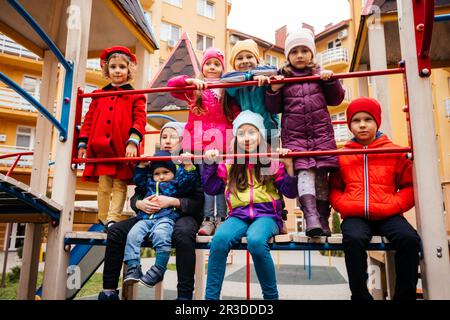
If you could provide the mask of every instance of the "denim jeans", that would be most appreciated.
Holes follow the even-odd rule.
[[[209,195],[205,193],[204,212],[204,218],[214,218],[215,214],[215,210],[217,212],[216,216],[216,220],[218,218],[226,218],[227,212],[227,207],[224,194],[221,194],[213,196],[214,195]]]
[[[208,264],[207,280],[205,298],[207,300],[219,300],[225,273],[227,255],[233,245],[239,243],[243,236],[247,236],[247,247],[252,257],[257,276],[261,286],[264,299],[278,299],[278,293],[276,279],[275,268],[267,241],[278,233],[278,227],[274,219],[263,217],[257,218],[251,222],[247,222],[235,217],[230,217],[223,222],[215,234],[212,240]]]
[[[167,216],[161,218],[155,219],[141,220],[135,224],[128,234],[125,248],[124,261],[132,260],[136,259],[140,260],[140,250],[142,242],[147,235],[157,253],[163,251],[171,251],[171,241],[173,229],[175,221]]]

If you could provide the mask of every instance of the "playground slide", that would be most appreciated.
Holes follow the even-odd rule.
[[[70,250],[69,262],[69,266],[68,270],[75,270],[70,272],[70,274],[66,291],[66,299],[69,300],[74,299],[76,295],[84,285],[96,271],[104,261],[105,246],[80,245],[76,245]],[[104,230],[104,226],[100,224],[93,224],[88,231],[93,232],[101,232]],[[40,299],[42,295],[42,285],[36,292],[36,299]],[[74,279],[78,273],[80,277],[79,286],[77,286],[77,281],[71,281],[70,277]]]

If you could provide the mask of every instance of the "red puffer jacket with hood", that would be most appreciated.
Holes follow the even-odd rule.
[[[412,176],[412,161],[406,158],[406,154],[361,154],[357,155],[345,155],[339,156],[340,169],[330,175],[330,201],[334,209],[339,212],[342,218],[351,217],[364,217],[370,220],[380,220],[406,212],[414,206],[414,196]],[[390,148],[398,146],[391,142],[387,136],[381,135],[365,148],[371,149],[378,148]],[[362,145],[353,140],[345,145],[344,149],[362,149]]]

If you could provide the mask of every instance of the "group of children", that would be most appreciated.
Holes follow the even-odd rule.
[[[226,258],[232,246],[246,236],[264,299],[278,299],[275,270],[267,240],[283,231],[284,196],[299,199],[306,224],[306,236],[332,235],[328,222],[332,205],[344,219],[342,226],[347,268],[353,299],[368,299],[365,253],[372,233],[381,233],[392,241],[402,261],[397,260],[398,271],[396,298],[412,298],[415,293],[420,237],[401,214],[414,206],[410,161],[400,154],[297,157],[283,157],[291,151],[316,151],[336,149],[333,128],[327,106],[339,105],[344,98],[344,90],[331,71],[322,69],[315,62],[316,49],[312,32],[303,29],[287,35],[285,46],[286,63],[282,69],[261,65],[257,44],[251,40],[237,41],[231,52],[230,62],[235,71],[226,74],[224,55],[214,47],[204,51],[199,78],[180,76],[168,80],[169,87],[195,86],[197,90],[173,91],[172,95],[189,103],[189,117],[183,130],[172,130],[167,138],[182,140],[181,161],[175,164],[170,159],[138,164],[133,173],[131,164],[86,164],[84,177],[99,181],[99,217],[108,229],[117,220],[125,198],[126,181],[132,178],[137,187],[145,189],[148,199],[157,201],[158,195],[176,196],[181,191],[185,192],[201,183],[205,194],[204,220],[199,230],[199,235],[212,235],[205,299],[219,299],[225,272]],[[139,143],[143,135],[145,123],[145,97],[138,95],[95,98],[84,120],[78,145],[80,157],[133,157],[139,155]],[[151,287],[163,279],[169,258],[173,225],[179,215],[175,206],[150,213],[138,211],[141,220],[128,233],[124,261],[128,268],[123,282],[138,282]],[[377,148],[394,145],[378,130],[381,122],[381,109],[377,100],[359,97],[349,105],[347,112],[348,125],[355,137],[344,148]],[[103,91],[128,90],[136,58],[126,47],[113,47],[102,51],[101,60],[105,75],[112,81]],[[147,237],[156,249],[156,262],[146,274],[142,273],[139,260],[140,246]],[[209,90],[209,83],[257,80],[259,85]],[[273,79],[319,75],[321,80],[284,84],[271,84]],[[244,159],[222,159],[222,154],[248,154]],[[271,158],[255,155],[266,152],[279,153],[281,157]],[[192,163],[191,154],[203,154],[203,161]],[[158,151],[154,156],[171,156],[166,151]],[[112,203],[109,207],[109,197],[112,192]],[[280,127],[278,113],[282,114]]]

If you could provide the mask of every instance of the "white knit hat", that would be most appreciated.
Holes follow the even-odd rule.
[[[256,113],[253,112],[249,110],[245,110],[245,111],[240,112],[233,122],[233,134],[235,137],[239,128],[239,127],[245,124],[249,124],[255,126],[259,131],[261,135],[265,140],[266,138],[266,130],[264,124],[264,119],[260,114]]]
[[[296,47],[301,45],[305,46],[309,48],[313,54],[314,58],[316,54],[315,40],[313,32],[311,30],[303,28],[289,33],[285,41],[285,55],[287,59],[291,50]]]
[[[183,133],[186,123],[184,122],[177,122],[171,121],[173,122],[168,122],[162,126],[161,131],[160,129],[161,134],[165,128],[171,128],[175,130],[176,130],[177,133],[180,139],[181,138],[183,137]]]

